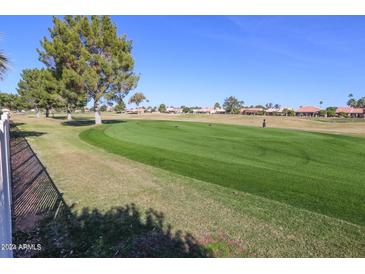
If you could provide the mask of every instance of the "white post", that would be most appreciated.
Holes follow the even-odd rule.
[[[0,234],[0,258],[8,258],[13,257],[12,244],[12,226],[11,205],[12,201],[11,196],[11,182],[10,149],[9,140],[10,142],[9,129],[9,117],[8,113],[1,114],[0,127],[0,161],[1,159],[0,168]]]

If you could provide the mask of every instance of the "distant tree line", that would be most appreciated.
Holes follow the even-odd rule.
[[[16,110],[20,111],[25,109],[29,109],[30,105],[29,105],[24,101],[22,97],[16,94],[4,93],[0,93],[0,108],[3,109],[3,108],[12,110]]]
[[[244,109],[244,101],[240,100],[233,96],[228,96],[224,101],[222,106],[218,101],[214,105],[214,110],[219,110],[223,108],[227,113],[232,114],[238,114],[243,107]],[[266,110],[271,109],[281,109],[280,114],[273,113],[273,115],[295,116],[295,110],[288,108],[283,108],[280,104],[268,102],[264,105],[251,105],[246,107],[254,108],[258,108],[262,109],[262,112],[257,112],[257,114],[264,114]],[[325,109],[320,109],[320,116],[332,117],[336,117],[336,111],[337,107],[330,106]],[[350,96],[352,100],[348,102],[349,107],[354,107],[365,108],[365,97],[363,97],[358,100],[353,99],[352,94]],[[161,104],[156,107],[147,107],[146,110],[151,112],[156,111],[163,113],[167,112],[167,108],[166,104]],[[198,106],[188,106],[182,105],[180,108],[182,113],[193,113],[193,109],[202,109]],[[322,99],[319,103],[322,108],[323,103]],[[129,103],[132,103],[134,99],[132,97]]]

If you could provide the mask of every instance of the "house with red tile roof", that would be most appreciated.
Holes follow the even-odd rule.
[[[320,108],[312,106],[302,106],[304,107],[300,107],[296,112],[297,117],[298,116],[313,117],[318,116],[320,111]]]
[[[338,107],[336,110],[336,114],[339,116],[344,115],[349,117],[356,118],[364,117],[364,112],[365,110],[362,108],[344,107]]]

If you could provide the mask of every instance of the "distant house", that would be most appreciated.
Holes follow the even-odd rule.
[[[170,108],[166,108],[166,111],[167,113],[180,114],[182,113],[182,108],[168,107]]]
[[[278,113],[280,109],[276,108],[269,108],[265,110],[266,115],[267,115],[271,116],[276,114]]]
[[[202,108],[198,109],[194,109],[193,110],[192,109],[193,113],[198,114],[210,114],[214,112],[214,109],[212,108]]]
[[[211,113],[214,114],[225,114],[226,112],[226,110],[222,108],[217,108],[213,109]]]
[[[298,116],[313,117],[318,116],[320,111],[320,108],[312,106],[302,106],[304,107],[300,107],[296,112],[297,117]]]
[[[365,117],[364,114],[364,112],[365,110],[361,108],[345,107],[338,107],[336,110],[336,115],[339,116],[342,114],[343,115],[347,115],[348,117],[357,118],[361,118]]]
[[[138,110],[136,109],[126,109],[125,113],[126,112],[128,114],[138,114]]]
[[[264,109],[262,108],[241,108],[240,111],[241,114],[248,115],[259,115],[264,113]]]
[[[145,109],[143,108],[138,108],[140,109],[134,108],[136,109],[127,109],[126,112],[128,114],[133,114],[144,113],[145,111]]]
[[[269,116],[279,115],[278,116],[286,115],[288,111],[293,111],[293,109],[288,107],[283,107],[279,108],[270,108],[266,110],[265,109],[265,114]]]
[[[211,107],[207,107],[205,108],[200,108],[192,109],[192,112],[196,114],[222,114],[226,113],[226,110],[222,108],[215,108]]]

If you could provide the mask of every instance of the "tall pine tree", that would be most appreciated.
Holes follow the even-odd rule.
[[[56,77],[64,84],[64,98],[66,98],[68,106],[72,107],[85,99],[93,102],[95,111],[95,124],[101,124],[100,103],[104,100],[108,102],[120,102],[130,91],[136,87],[139,78],[134,72],[134,61],[131,53],[132,49],[132,42],[124,36],[118,36],[116,26],[112,22],[109,16],[65,16],[63,20],[56,18],[53,19],[54,26],[50,31],[50,38],[44,38],[41,43],[43,49],[38,51],[40,55],[40,60],[55,73]]]
[[[55,107],[58,107],[62,105],[62,101],[59,92],[59,82],[54,77],[51,71],[44,69],[24,69],[21,75],[21,79],[18,83],[18,87],[17,90],[20,96],[24,98],[25,102],[35,109],[37,118],[39,118],[41,109],[45,109],[45,113],[47,118],[49,115],[49,110]]]

